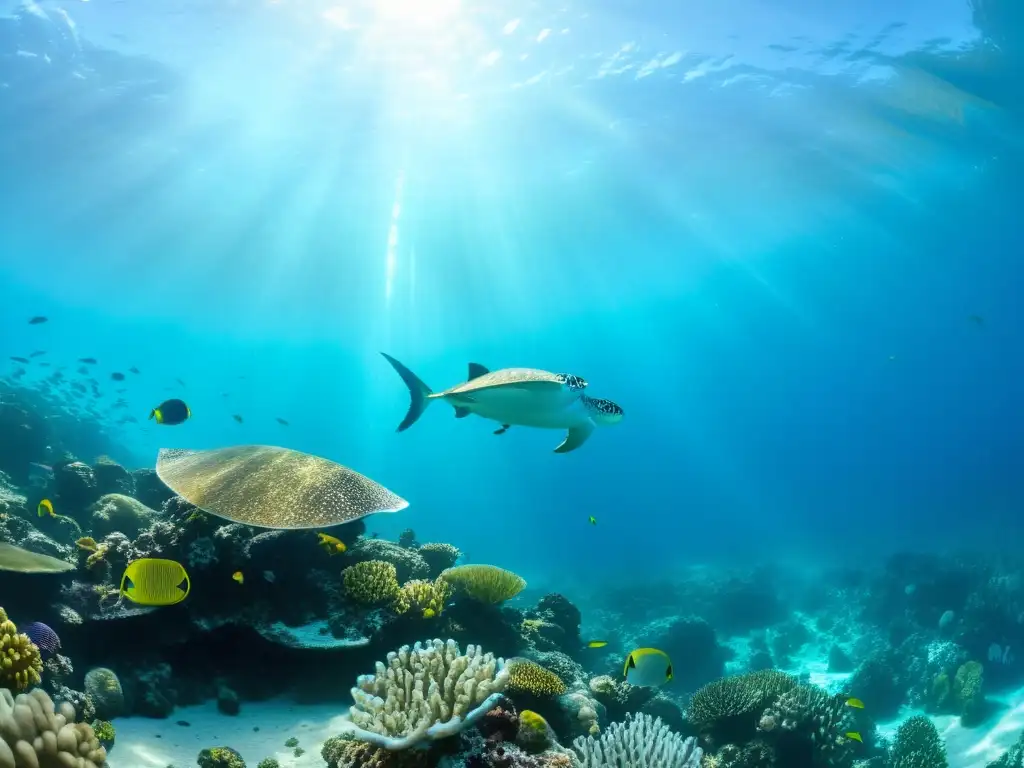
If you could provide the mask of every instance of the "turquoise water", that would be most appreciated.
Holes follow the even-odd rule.
[[[44,348],[55,363],[91,355],[110,399],[108,373],[139,367],[124,396],[139,424],[105,425],[128,467],[152,466],[158,448],[270,443],[316,453],[365,472],[412,502],[403,513],[372,518],[368,528],[390,538],[412,525],[421,539],[455,541],[472,562],[495,562],[559,589],[654,577],[700,561],[864,562],[902,548],[1001,547],[1014,540],[1021,500],[1019,253],[1020,86],[1014,77],[1024,32],[1012,2],[694,2],[678,8],[658,3],[418,3],[223,2],[146,4],[50,1],[5,9],[0,25],[0,346],[4,358]],[[435,404],[411,430],[396,435],[408,394],[379,351],[397,356],[436,389],[462,382],[468,362],[574,372],[625,409],[626,418],[569,455],[554,455],[559,432],[521,428],[493,437],[493,425]],[[174,430],[144,420],[150,408],[173,394],[187,399],[195,418]]]

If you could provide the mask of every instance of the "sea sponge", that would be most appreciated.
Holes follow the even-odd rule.
[[[462,554],[461,550],[451,544],[439,542],[426,543],[419,547],[418,552],[429,566],[431,576],[436,577],[446,569],[453,567]]]
[[[719,736],[716,743],[743,742],[754,729],[764,708],[782,694],[796,687],[798,683],[796,678],[776,670],[765,670],[736,676],[722,678],[705,685],[693,694],[686,718],[701,731],[715,731]]]
[[[600,737],[578,737],[573,743],[579,768],[699,768],[703,754],[694,738],[685,738],[671,731],[662,721],[645,714],[635,714],[629,713],[624,722],[611,724]]]
[[[395,566],[388,562],[373,560],[354,564],[342,571],[343,588],[347,596],[364,605],[379,605],[395,601],[400,591]]]
[[[122,714],[124,710],[124,695],[118,676],[109,668],[97,667],[86,673],[84,681],[84,691],[94,703],[97,715],[100,719],[107,720],[114,718]]]
[[[23,690],[40,683],[43,664],[38,648],[26,634],[18,633],[15,625],[9,619],[4,609],[0,607],[0,687],[16,690]]]
[[[453,588],[448,582],[438,578],[434,582],[423,580],[413,580],[408,582],[400,588],[405,598],[406,610],[412,610],[424,618],[432,618],[440,615],[453,592]]]
[[[512,598],[525,588],[527,582],[516,574],[492,565],[481,564],[458,566],[444,570],[439,577],[446,580],[460,593],[484,603],[497,604]]]
[[[519,728],[516,738],[516,744],[529,753],[538,754],[548,749],[555,741],[555,735],[546,720],[539,714],[531,710],[524,710],[519,713]]]
[[[934,724],[926,716],[918,715],[910,718],[899,726],[890,754],[890,768],[948,768],[948,761],[943,743]]]
[[[106,751],[100,744],[92,728],[84,723],[75,723],[75,710],[69,703],[62,703],[56,713],[52,699],[41,688],[13,697],[9,691],[0,689],[0,768],[100,768],[106,764]]]
[[[534,662],[523,658],[514,658],[508,660],[506,667],[509,677],[508,686],[510,690],[526,692],[538,696],[558,696],[566,693],[566,685],[557,674]]]
[[[349,712],[352,734],[358,739],[388,750],[403,750],[421,743],[451,736],[472,725],[497,703],[508,682],[508,673],[501,658],[485,653],[477,646],[469,645],[463,655],[454,640],[435,640],[404,647],[387,655],[387,664],[377,662],[375,674],[360,676],[352,692],[354,703]]]

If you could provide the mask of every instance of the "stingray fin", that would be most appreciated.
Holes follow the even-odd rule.
[[[489,373],[490,371],[484,366],[478,363],[470,362],[468,365],[468,380],[473,380]]]
[[[471,414],[471,410],[467,407],[463,406],[454,406],[455,413],[455,417],[460,419],[468,416]]]
[[[567,432],[565,440],[553,451],[557,453],[567,453],[579,447],[589,438],[595,427],[593,421],[588,420],[581,425],[570,428]]]

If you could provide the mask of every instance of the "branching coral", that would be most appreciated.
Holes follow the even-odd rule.
[[[343,587],[347,596],[360,603],[367,605],[380,605],[394,601],[398,598],[400,590],[395,565],[382,561],[371,560],[354,564],[342,571]]]
[[[19,768],[28,767],[53,768],[72,766],[79,768],[99,768],[106,763],[106,751],[100,744],[90,726],[84,723],[75,723],[75,710],[70,704],[62,703],[57,713],[50,697],[40,688],[14,698],[9,691],[0,690],[0,768]]]
[[[502,660],[470,644],[463,655],[455,641],[435,639],[412,647],[406,646],[388,654],[386,664],[377,662],[375,675],[360,676],[351,692],[355,702],[349,713],[353,735],[358,739],[389,750],[402,750],[426,741],[432,741],[456,734],[480,718],[497,703],[508,682],[508,673]]]
[[[0,607],[0,687],[21,690],[40,683],[43,665],[39,650],[27,635],[17,632],[16,626],[9,619],[5,611]]]
[[[797,679],[776,670],[765,670],[716,680],[702,687],[692,697],[687,715],[689,721],[702,731],[717,733],[719,743],[741,741],[753,730],[764,708],[783,693],[796,687]]]
[[[492,565],[479,564],[459,566],[447,569],[441,573],[441,578],[449,582],[458,592],[485,603],[496,604],[512,598],[525,588],[527,582],[516,574]]]
[[[528,659],[520,658],[514,658],[509,660],[506,666],[509,678],[508,686],[510,690],[526,692],[538,696],[557,696],[566,693],[566,685],[557,674]]]
[[[629,714],[624,722],[611,724],[600,737],[580,737],[572,742],[581,768],[699,768],[703,754],[694,738],[685,738],[673,732],[659,719],[655,719],[645,714]]]
[[[944,745],[935,726],[927,717],[919,715],[910,718],[899,726],[890,756],[890,768],[949,768]]]
[[[844,697],[831,695],[816,686],[800,685],[781,694],[775,702],[764,710],[758,728],[764,732],[773,732],[780,736],[798,735],[802,742],[808,743],[811,757],[814,766],[847,766],[858,752],[859,744],[844,734],[855,730]]]

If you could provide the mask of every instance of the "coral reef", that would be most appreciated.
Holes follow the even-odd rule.
[[[0,687],[16,690],[23,690],[40,683],[43,665],[39,650],[26,634],[18,632],[16,626],[9,619],[4,609],[0,606]]]
[[[509,690],[529,693],[535,696],[559,696],[566,692],[566,685],[558,675],[533,661],[523,658],[513,658],[506,663]]]
[[[911,718],[901,724],[897,731],[890,757],[890,768],[949,768],[944,746],[935,726],[928,718],[918,715]]]
[[[526,581],[512,572],[490,565],[463,565],[447,569],[439,576],[450,583],[458,593],[487,604],[497,604],[511,599],[526,587]]]
[[[106,751],[97,738],[91,726],[83,723],[75,723],[75,711],[71,705],[62,702],[57,713],[50,697],[39,688],[14,698],[8,690],[0,690],[0,768],[60,768],[64,766],[76,766],[80,768],[103,768],[106,763]]]
[[[700,768],[703,752],[693,737],[685,738],[673,732],[659,720],[641,714],[634,716],[628,716],[624,722],[611,724],[598,738],[590,737],[576,739],[573,744],[581,768]]]

